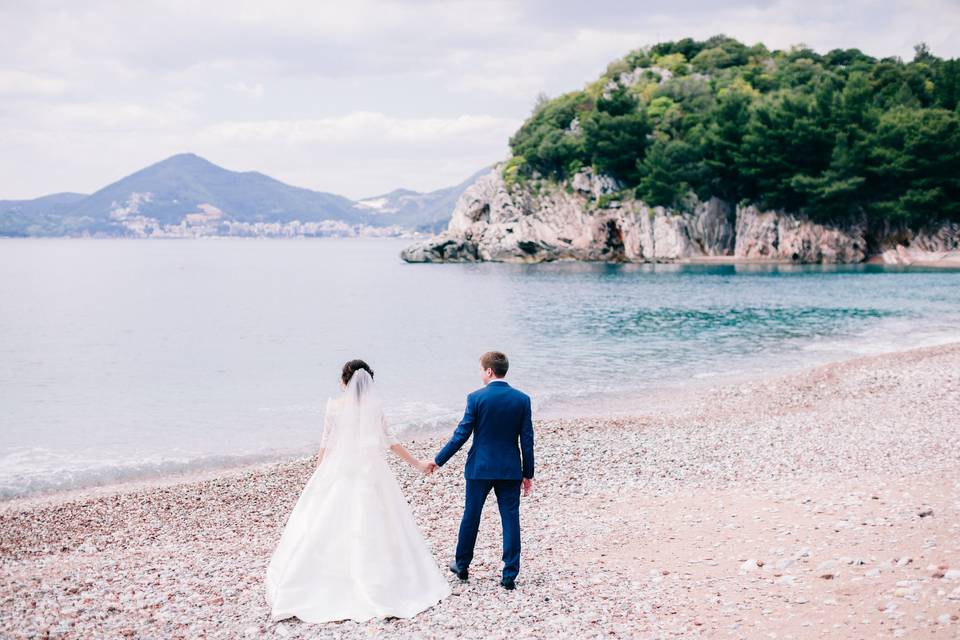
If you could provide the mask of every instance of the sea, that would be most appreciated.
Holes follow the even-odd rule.
[[[960,341],[960,271],[879,266],[715,265],[560,263],[536,264],[405,264],[398,255],[409,239],[227,239],[168,240],[23,238],[0,240],[0,499],[309,455],[317,449],[326,399],[338,395],[340,368],[347,359],[364,358],[373,368],[392,429],[408,441],[452,432],[462,412],[466,394],[480,386],[478,356],[487,350],[503,350],[511,360],[507,381],[533,396],[535,418],[632,414],[648,411],[676,392],[695,393],[713,386],[771,377],[833,360]]]

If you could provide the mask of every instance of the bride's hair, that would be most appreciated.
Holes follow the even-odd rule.
[[[374,372],[365,361],[358,359],[354,359],[345,363],[342,370],[341,379],[344,385],[347,385],[355,372],[362,369],[367,371],[372,379],[374,376]]]

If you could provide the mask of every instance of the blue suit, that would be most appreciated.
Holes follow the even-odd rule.
[[[519,511],[521,479],[534,477],[534,438],[530,397],[513,388],[503,380],[493,380],[484,387],[468,395],[464,416],[450,440],[437,455],[434,462],[441,467],[474,435],[465,466],[466,490],[465,508],[460,527],[456,555],[456,565],[461,570],[468,568],[472,559],[483,506],[491,488],[495,492],[500,512],[503,536],[503,577],[513,579],[518,575],[520,563],[520,532]]]

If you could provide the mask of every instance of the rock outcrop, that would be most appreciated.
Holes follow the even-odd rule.
[[[878,243],[880,262],[887,264],[898,264],[902,265],[921,264],[952,266],[960,266],[960,223],[946,223],[937,228],[915,231],[908,229],[900,229],[885,233]]]
[[[616,181],[585,168],[564,185],[543,181],[523,187],[509,188],[496,168],[465,191],[456,206],[447,231],[432,239],[415,244],[404,251],[401,257],[410,262],[470,262],[475,261],[532,262],[571,260],[620,262],[651,262],[674,261],[701,256],[729,255],[733,252],[735,235],[733,209],[719,199],[695,203],[692,213],[677,213],[658,207],[651,208],[636,199],[618,199]]]
[[[806,217],[782,211],[762,211],[753,206],[733,206],[715,197],[705,202],[693,200],[685,213],[648,205],[622,193],[615,179],[594,173],[587,167],[563,184],[541,179],[511,186],[505,182],[498,166],[470,186],[458,200],[447,230],[436,237],[414,244],[403,251],[401,257],[408,262],[465,262],[488,261],[530,263],[559,260],[619,262],[681,262],[723,257],[733,260],[811,263],[856,263],[866,260],[869,246],[882,248],[883,261],[894,263],[954,259],[960,254],[960,226],[953,223],[929,232],[884,232],[881,238],[869,237],[865,224],[853,224],[841,227],[817,223]]]
[[[806,263],[854,263],[864,261],[867,250],[865,225],[854,225],[844,228],[823,225],[810,221],[807,217],[797,216],[781,211],[760,211],[752,206],[738,208],[736,218],[736,237],[734,257],[745,260],[760,259]]]

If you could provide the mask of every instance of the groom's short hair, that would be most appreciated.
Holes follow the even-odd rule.
[[[488,369],[492,369],[496,377],[501,378],[505,376],[509,367],[509,363],[507,357],[504,353],[496,351],[491,351],[483,354],[480,359],[481,366],[484,370]]]

